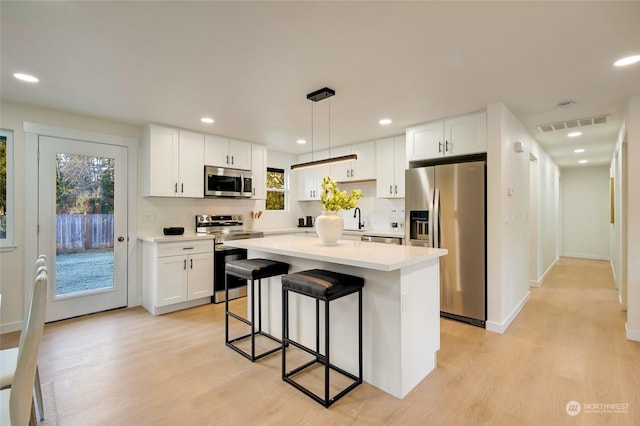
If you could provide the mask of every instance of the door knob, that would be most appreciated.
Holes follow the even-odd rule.
[[[126,239],[122,236],[120,236],[119,238],[118,236],[118,241],[121,242],[122,242]]]

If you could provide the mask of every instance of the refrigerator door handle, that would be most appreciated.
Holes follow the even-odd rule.
[[[440,213],[439,209],[440,195],[439,189],[436,188],[434,191],[433,206],[432,212],[433,214],[431,220],[429,221],[431,228],[432,226],[431,232],[432,242],[431,246],[435,248],[440,248],[440,242],[439,231],[440,227],[439,223],[440,219]]]

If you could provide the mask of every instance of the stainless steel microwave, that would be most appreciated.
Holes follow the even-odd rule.
[[[250,197],[253,195],[252,180],[252,172],[248,170],[233,169],[210,166],[205,166],[204,181],[204,197]]]

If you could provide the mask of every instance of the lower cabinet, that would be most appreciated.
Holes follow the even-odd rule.
[[[143,270],[143,306],[150,312],[155,315],[209,303],[213,292],[213,276],[214,268],[212,239],[203,241],[159,242],[143,242],[142,250]]]

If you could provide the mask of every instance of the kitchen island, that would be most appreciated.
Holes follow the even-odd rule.
[[[404,398],[436,365],[436,356],[440,346],[439,257],[447,254],[447,250],[355,241],[339,240],[336,246],[323,246],[319,239],[299,236],[275,236],[267,238],[228,241],[227,245],[248,249],[248,258],[268,258],[289,263],[291,272],[317,268],[359,276],[365,279],[363,294],[363,380],[398,398]],[[333,363],[357,375],[357,296],[353,295],[332,301],[330,323],[332,343],[330,355]],[[315,347],[315,301],[292,293],[289,301],[290,317],[290,336],[310,347]],[[262,325],[264,330],[277,337],[281,337],[281,278],[275,277],[263,281],[262,309],[263,313]]]

